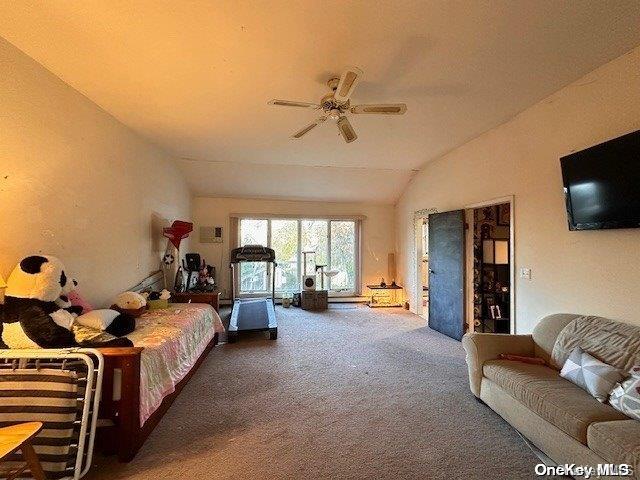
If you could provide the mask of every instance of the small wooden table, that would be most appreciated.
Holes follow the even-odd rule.
[[[404,288],[394,283],[389,285],[367,285],[367,288],[371,290],[371,299],[367,304],[368,306],[373,308],[378,307],[401,307],[402,305],[397,296],[397,292]]]
[[[40,422],[28,422],[6,427],[0,428],[0,459],[4,460],[8,456],[20,448],[26,465],[14,471],[6,473],[7,480],[16,479],[28,468],[33,478],[37,480],[46,480],[42,467],[34,450],[31,441],[38,433],[42,428],[43,424]]]
[[[220,293],[217,289],[211,292],[173,292],[170,301],[173,303],[202,303],[211,305],[219,313],[219,301]]]

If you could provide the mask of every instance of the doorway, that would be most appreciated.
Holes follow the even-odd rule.
[[[429,209],[424,209],[414,212],[414,224],[416,260],[414,276],[416,288],[415,298],[413,299],[415,307],[415,312],[428,322],[428,313],[429,309],[428,301],[429,293],[428,289],[429,265],[428,220],[429,215],[438,212],[434,207]]]
[[[470,226],[467,230],[467,272],[467,322],[469,331],[492,333],[515,333],[514,276],[514,240],[513,217],[513,197],[508,197],[470,206],[466,211],[467,224]]]

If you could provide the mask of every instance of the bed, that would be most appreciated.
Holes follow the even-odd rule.
[[[225,330],[217,312],[210,304],[170,304],[168,309],[149,311],[137,319],[135,331],[128,336],[134,344],[133,348],[99,348],[105,359],[104,376],[98,426],[97,443],[101,451],[106,454],[117,454],[119,461],[126,462],[132,460],[141,446],[211,349],[217,344],[219,334]],[[137,290],[148,288],[159,277],[157,272],[137,286]],[[92,336],[86,332],[80,332],[81,336]]]

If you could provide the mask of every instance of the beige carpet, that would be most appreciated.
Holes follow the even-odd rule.
[[[476,401],[468,389],[464,353],[460,343],[426,328],[422,319],[399,309],[370,309],[362,306],[332,309],[319,314],[278,307],[279,339],[273,342],[259,336],[214,349],[161,422],[132,463],[120,465],[110,458],[96,458],[89,479],[342,479],[451,479],[464,478],[521,479],[534,477],[533,468],[537,460],[513,429],[491,410]]]

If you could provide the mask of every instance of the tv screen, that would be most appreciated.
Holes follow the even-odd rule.
[[[561,164],[567,210],[570,230],[606,229],[615,228],[640,228],[640,130],[561,158]]]

